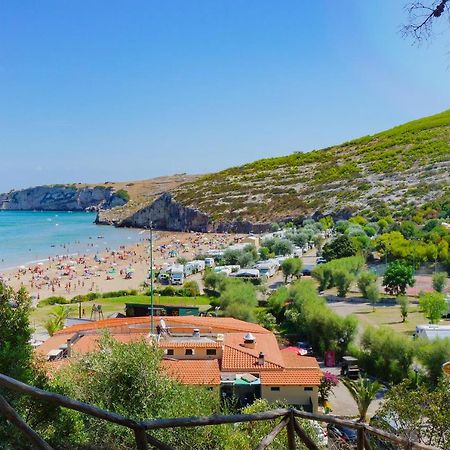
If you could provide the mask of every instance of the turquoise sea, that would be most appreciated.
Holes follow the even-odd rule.
[[[109,249],[116,249],[121,245],[131,244],[139,241],[143,238],[137,229],[131,229],[117,228],[110,226],[94,224],[95,213],[80,212],[0,211],[0,269],[15,267],[29,263],[47,259],[50,256],[84,253],[94,254]]]

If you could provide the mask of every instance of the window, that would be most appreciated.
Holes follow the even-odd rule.
[[[216,355],[216,349],[207,349],[206,352],[207,355],[211,356]]]
[[[313,387],[304,387],[304,391],[313,391]]]
[[[192,356],[194,354],[193,349],[186,349],[185,351],[185,355],[188,356]]]
[[[172,349],[167,349],[166,352],[166,354],[170,356],[174,355],[174,350]]]
[[[271,387],[271,391],[280,391],[280,387]]]

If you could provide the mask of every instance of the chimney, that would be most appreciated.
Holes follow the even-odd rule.
[[[265,362],[265,357],[263,352],[260,352],[258,358],[258,364],[259,366],[263,366]]]
[[[247,348],[254,349],[256,344],[256,340],[254,336],[249,332],[244,337],[244,342],[243,346]]]
[[[193,329],[193,337],[196,338],[200,338],[200,330],[198,328],[194,328],[196,329]]]

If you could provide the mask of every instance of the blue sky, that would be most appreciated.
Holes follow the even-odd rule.
[[[450,32],[419,48],[400,36],[399,29],[405,19],[404,0],[360,1],[308,0],[106,0],[5,0],[0,3],[0,191],[48,183],[137,179],[183,172],[200,173],[217,170],[261,158],[323,147],[384,129],[411,119],[439,112],[450,107],[449,66]]]

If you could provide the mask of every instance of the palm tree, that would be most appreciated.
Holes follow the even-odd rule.
[[[45,328],[51,337],[55,332],[60,330],[64,327],[65,321],[69,315],[71,309],[62,305],[59,305],[55,307],[50,315],[50,317],[45,324]]]
[[[358,421],[365,422],[366,420],[367,411],[371,403],[375,398],[377,393],[381,386],[377,381],[372,381],[367,378],[358,377],[360,378],[357,380],[351,380],[347,378],[343,378],[342,381],[349,391],[355,401],[357,405],[360,417]]]

